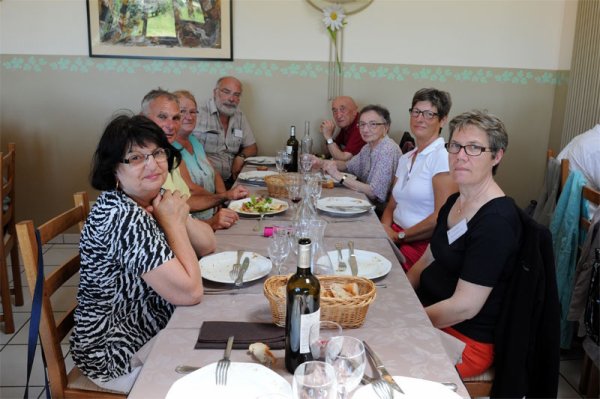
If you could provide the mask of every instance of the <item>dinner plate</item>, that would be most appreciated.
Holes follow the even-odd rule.
[[[255,171],[249,171],[240,173],[238,176],[241,182],[253,185],[266,186],[266,183],[264,179],[267,176],[278,174],[276,171],[261,171],[257,170]]]
[[[255,157],[250,157],[246,158],[246,163],[254,165],[275,165],[275,157],[271,156],[253,156]]]
[[[216,362],[210,364],[175,381],[166,395],[167,399],[207,398],[234,399],[244,398],[255,399],[267,394],[279,394],[291,397],[292,393],[291,386],[284,378],[265,366],[255,363],[231,362],[227,376],[227,384],[223,386],[216,386],[215,379]]]
[[[379,278],[385,276],[390,272],[392,265],[390,261],[378,253],[369,251],[355,249],[354,252],[356,257],[358,268],[358,276],[373,279]],[[338,265],[338,255],[337,250],[328,252],[331,261],[336,275],[352,275],[348,259],[349,259],[349,249],[342,249],[342,259],[346,264],[346,268],[344,272],[337,271]]]
[[[238,213],[244,215],[253,215],[251,216],[261,215],[257,212],[253,212],[247,211],[242,210],[242,205],[246,202],[251,201],[251,197],[242,199],[230,202],[228,208],[233,210]],[[287,202],[273,198],[272,199],[272,206],[276,207],[277,209],[267,212],[265,212],[265,215],[271,215],[280,213],[286,211],[289,207]]]
[[[234,284],[235,278],[230,278],[230,272],[237,259],[237,251],[227,251],[210,255],[201,258],[199,262],[202,272],[202,277],[207,280],[216,282]],[[242,262],[248,256],[250,260],[248,268],[243,277],[243,281],[246,282],[257,280],[269,274],[272,268],[272,264],[270,260],[259,254],[248,251],[243,253],[241,258]]]
[[[415,378],[398,376],[393,376],[394,379],[404,392],[406,394],[402,394],[395,390],[393,390],[393,398],[398,399],[420,398],[425,399],[435,398],[438,399],[452,399],[461,398],[461,396],[447,387],[439,383],[427,380]],[[379,397],[374,391],[372,385],[368,384],[358,389],[351,398],[356,399],[378,399]]]
[[[317,203],[317,209],[330,214],[342,216],[352,216],[362,214],[370,211],[374,207],[369,201],[361,199],[349,197],[326,197],[318,200]]]

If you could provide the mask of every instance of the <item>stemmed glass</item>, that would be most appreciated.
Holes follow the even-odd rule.
[[[288,235],[288,229],[275,226],[273,229],[273,234],[269,239],[269,243],[268,250],[269,256],[275,267],[278,275],[282,275],[281,268],[290,252],[290,241]]]
[[[308,193],[311,198],[316,209],[318,199],[320,198],[322,192],[322,188],[321,177],[319,173],[315,173],[310,175],[308,181]]]
[[[286,150],[279,150],[276,155],[275,159],[277,172],[280,174],[284,172],[284,166],[287,162],[287,158],[288,158]]]
[[[325,349],[331,338],[343,335],[342,334],[342,328],[339,324],[332,321],[322,321],[315,323],[311,326],[309,334],[309,344],[313,360],[326,361]]]
[[[313,160],[313,155],[309,153],[302,153],[300,157],[300,163],[302,172],[305,176],[308,172],[310,172],[312,166]]]
[[[302,187],[302,183],[301,179],[296,178],[296,176],[292,176],[288,175],[287,182],[287,187],[288,195],[293,204],[293,214],[295,214],[297,205],[301,200],[301,195],[300,195]]]
[[[320,361],[309,361],[299,365],[294,372],[293,383],[293,395],[294,399],[335,399],[337,388],[335,371],[331,365]]]
[[[332,365],[335,371],[338,384],[338,394],[340,399],[346,399],[351,391],[353,391],[359,384],[364,374],[366,363],[364,344],[359,340],[353,337],[347,336],[339,336],[331,338],[326,347],[326,362]]]

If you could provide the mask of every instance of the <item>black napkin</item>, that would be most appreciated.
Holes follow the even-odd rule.
[[[201,326],[195,349],[224,349],[226,345],[228,337],[232,335],[235,337],[233,347],[235,349],[248,349],[249,345],[256,342],[261,342],[267,345],[273,350],[285,348],[285,329],[269,323],[241,322],[211,321],[205,321]]]

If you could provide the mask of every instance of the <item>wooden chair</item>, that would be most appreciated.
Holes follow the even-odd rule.
[[[99,387],[86,377],[75,367],[67,374],[66,368],[60,343],[73,327],[76,302],[57,323],[50,297],[68,280],[80,270],[79,253],[70,258],[44,279],[39,336],[46,361],[51,394],[53,398],[126,398],[123,394],[112,393]],[[83,192],[74,194],[75,206],[38,227],[42,245],[69,229],[78,225],[80,230],[89,212],[89,203],[87,194]],[[30,292],[33,298],[37,276],[38,256],[38,249],[33,222],[29,220],[20,222],[16,226],[18,239]]]
[[[23,305],[23,299],[19,259],[15,227],[15,206],[16,202],[15,197],[15,143],[8,143],[8,153],[5,155],[0,152],[0,199],[2,208],[0,213],[0,298],[2,305],[2,314],[0,314],[0,321],[4,321],[4,329],[5,333],[10,334],[14,332],[14,322],[12,313],[11,294],[15,296],[15,305],[19,306]],[[11,289],[9,283],[8,264],[5,259],[10,255],[11,262],[13,286]]]
[[[463,383],[465,386],[471,398],[482,397],[489,397],[490,395],[494,379],[494,371],[493,367],[492,367],[480,375],[463,379]]]

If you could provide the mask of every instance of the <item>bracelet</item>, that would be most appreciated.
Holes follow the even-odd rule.
[[[327,145],[333,144],[334,142],[332,138],[330,138],[326,140]]]

